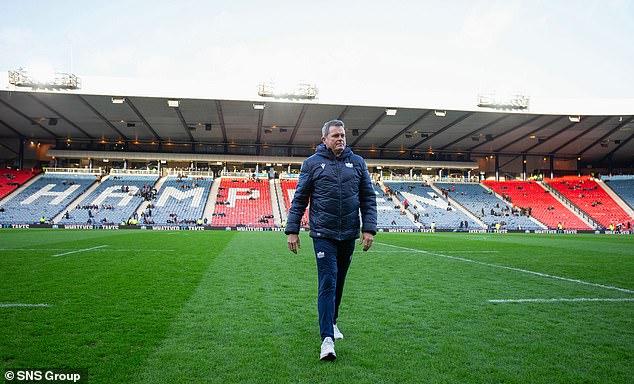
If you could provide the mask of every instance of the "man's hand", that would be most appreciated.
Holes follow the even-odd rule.
[[[287,244],[290,251],[296,254],[298,253],[298,249],[300,249],[301,248],[299,236],[298,234],[289,234],[287,238]]]
[[[363,232],[359,244],[363,244],[363,251],[365,252],[372,246],[373,240],[373,236],[371,233],[367,232]]]

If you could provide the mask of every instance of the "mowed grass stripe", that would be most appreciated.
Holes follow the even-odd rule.
[[[91,251],[52,259],[51,252],[17,253],[4,252],[0,258],[0,303],[51,303],[49,308],[3,308],[0,323],[4,338],[0,342],[1,366],[64,366],[88,368],[92,383],[291,382],[569,383],[574,382],[610,383],[631,382],[634,375],[634,302],[581,302],[498,304],[486,302],[491,299],[573,298],[623,298],[623,293],[456,261],[409,252],[380,252],[394,248],[376,245],[369,254],[356,250],[346,286],[339,324],[346,338],[336,344],[338,360],[325,364],[318,361],[319,343],[316,302],[317,287],[315,262],[311,239],[303,233],[300,256],[288,252],[284,234],[277,232],[182,232],[171,235],[147,231],[34,231],[30,245],[21,231],[1,233],[0,247],[9,248],[15,233],[21,248],[52,247],[77,250],[105,243],[114,249],[139,249],[128,254]],[[377,242],[447,254],[457,250],[460,257],[632,288],[632,257],[623,250],[633,245],[634,238],[603,236],[558,236],[418,233],[414,234],[378,234]],[[140,252],[161,247],[179,250],[171,253]]]
[[[106,231],[54,231],[33,234],[33,245],[52,244],[61,248],[89,248],[94,241],[103,243],[105,238],[113,247],[130,249],[128,253],[85,252],[52,259],[49,252],[41,253],[8,255],[0,259],[0,302],[43,302],[52,305],[44,311],[38,308],[3,308],[0,320],[0,328],[3,332],[0,351],[0,366],[5,367],[72,367],[87,369],[94,383],[127,383],[145,358],[163,339],[173,317],[180,312],[180,308],[189,298],[209,264],[234,234],[226,232],[202,233],[187,237],[187,241],[166,238],[158,233],[135,231],[121,231],[115,236]],[[159,244],[180,249],[180,254],[135,252],[138,248],[156,248]],[[95,233],[105,234],[100,239]]]

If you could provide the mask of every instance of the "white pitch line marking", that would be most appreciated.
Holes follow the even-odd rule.
[[[412,252],[409,250],[403,250],[387,251],[371,250],[367,252],[370,253],[407,253]],[[499,251],[466,251],[462,250],[458,251],[452,251],[452,253],[468,253],[472,254],[479,253],[488,253],[486,254],[493,253],[499,253]]]
[[[89,248],[81,249],[67,252],[53,255],[53,257],[63,256],[65,255],[77,253],[84,252],[101,248],[107,247],[107,245],[100,245],[102,246],[97,246]]]
[[[0,248],[0,251],[72,251],[67,248],[31,248],[30,249],[26,248]],[[176,250],[162,249],[134,249],[134,252],[173,252]],[[101,251],[116,252],[128,252],[132,249],[115,249],[109,248],[108,250],[104,249]]]
[[[19,307],[47,307],[50,305],[48,304],[35,304],[15,303],[0,303],[0,308]]]
[[[512,267],[477,261],[465,258],[420,250],[378,242],[374,244],[379,244],[391,247],[408,250],[414,252],[456,260],[492,267],[510,270],[555,279],[586,285],[629,293],[634,293],[634,290],[627,289],[618,287],[595,283],[553,275]]]
[[[496,299],[488,300],[488,302],[493,303],[545,303],[568,302],[629,302],[634,301],[634,298],[553,298],[549,299]]]

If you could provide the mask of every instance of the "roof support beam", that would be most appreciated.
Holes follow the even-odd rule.
[[[133,111],[137,116],[144,124],[153,135],[155,139],[159,141],[159,142],[163,140],[161,138],[157,133],[154,129],[153,129],[149,123],[136,107],[132,101],[131,98],[127,97],[126,99],[126,103]]]
[[[361,140],[377,125],[386,117],[386,114],[383,110],[378,117],[369,125],[361,135],[357,137],[357,139],[350,146],[354,146]]]
[[[223,143],[225,143],[225,153],[227,150],[227,146],[226,146],[228,141],[227,139],[227,135],[224,117],[222,106],[222,104],[220,100],[216,100],[215,103],[218,117],[223,139]]]
[[[183,127],[185,131],[189,137],[192,144],[195,142],[193,135],[191,133],[189,128],[179,107],[174,108]]]
[[[423,143],[429,140],[443,132],[458,124],[474,114],[474,112],[469,112],[461,116],[452,122],[444,126],[444,127],[428,136],[428,137],[424,138],[415,144],[409,147],[408,149],[412,150],[414,149]]]
[[[478,133],[492,126],[509,117],[511,115],[504,115],[500,117],[469,133],[464,135],[461,137],[447,144],[442,147],[438,148],[439,150],[443,150],[463,140],[468,137],[472,136],[473,134]],[[526,123],[522,123],[522,125],[524,124]],[[534,117],[533,120],[535,119]]]
[[[120,138],[122,138],[126,141],[130,139],[125,135],[118,129],[104,116],[98,111],[85,99],[80,95],[77,95],[78,99],[88,108],[107,125],[112,129],[118,134]]]
[[[422,114],[411,123],[392,137],[387,141],[378,147],[382,150],[399,137],[415,126],[426,117],[433,112],[431,111],[433,110],[428,110]]]
[[[86,137],[90,139],[94,139],[94,138],[79,126],[73,122],[61,113],[50,106],[31,93],[27,93],[28,96],[45,108],[52,112],[60,118],[64,120],[68,123],[73,127],[79,131]]]
[[[574,126],[577,123],[573,123],[562,129],[549,137],[549,139],[551,139],[563,133]],[[596,123],[589,128],[583,133],[588,132],[596,128],[604,123],[608,120],[609,120],[609,117],[605,117],[605,118]],[[528,148],[526,151],[527,152],[543,144],[545,141],[541,142],[539,142]],[[563,145],[558,148],[562,148],[570,143],[571,142],[568,142]],[[555,154],[558,150],[553,150],[555,151],[551,151],[551,154]]]
[[[545,128],[563,119],[565,117],[560,117],[544,124],[537,128],[529,132],[524,136],[522,136],[498,148],[496,148],[496,151],[501,151],[506,148],[520,141],[525,139],[526,136],[531,136],[532,135]]]
[[[24,138],[24,136],[18,131],[7,123],[2,120],[0,120],[0,124],[4,126],[10,130],[19,138]]]
[[[297,120],[290,138],[287,144],[288,145],[292,145],[296,136],[297,133],[303,121],[306,112],[309,106],[309,104],[304,104],[301,110]]]
[[[614,148],[614,149],[609,152],[598,161],[598,163],[600,163],[604,161],[605,159],[610,157],[616,152],[633,139],[634,139],[634,134],[633,134],[628,138],[626,139],[621,141],[621,143]]]
[[[497,135],[495,139],[498,139],[511,133],[527,125],[532,123],[542,117],[543,116],[536,116],[536,117],[527,121],[526,122],[506,131],[498,135]],[[485,144],[486,142],[481,143],[478,144],[466,150],[468,151],[472,151],[477,148]],[[551,121],[542,126],[543,127],[548,126],[548,125],[553,122]]]
[[[608,132],[591,144],[578,153],[578,155],[581,155],[587,151],[591,148],[610,136],[611,135],[615,132],[617,131],[627,124],[628,124],[633,121],[634,121],[634,117],[630,117],[629,119],[625,120],[619,124],[614,128]]]
[[[33,119],[22,112],[8,103],[4,100],[0,98],[0,102],[20,116],[29,121],[31,124],[39,126],[41,129],[48,133],[51,137],[56,138],[57,138],[57,135],[53,132],[45,127],[39,122]]]

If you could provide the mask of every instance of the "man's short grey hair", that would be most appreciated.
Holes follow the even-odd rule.
[[[334,126],[338,126],[345,129],[345,125],[343,121],[335,119],[336,120],[331,120],[325,123],[322,128],[322,137],[326,137],[329,131],[330,127]]]

